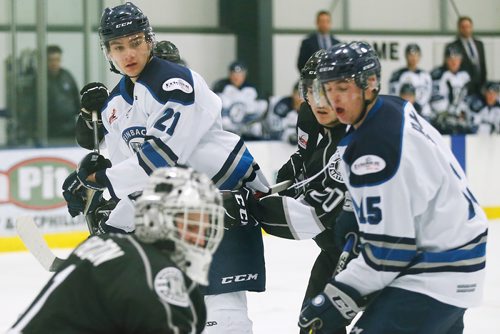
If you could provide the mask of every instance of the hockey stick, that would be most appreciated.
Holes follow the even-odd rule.
[[[43,238],[32,217],[25,216],[17,217],[16,224],[16,230],[23,243],[31,253],[47,271],[54,272],[61,266],[64,261],[64,259],[59,258],[52,252]]]
[[[270,195],[278,193],[287,189],[293,184],[293,180],[286,180],[271,186],[270,185],[268,192],[264,193],[265,192],[257,192],[255,193],[255,197],[259,199]]]
[[[83,213],[88,229],[91,235],[95,234],[92,220],[89,217],[88,213],[91,204],[96,193],[95,190],[88,189],[86,192],[86,204]],[[92,123],[93,133],[94,147],[93,151],[99,154],[100,152],[99,146],[98,131],[98,118],[97,111],[92,111]]]

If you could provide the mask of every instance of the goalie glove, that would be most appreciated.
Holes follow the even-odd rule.
[[[92,112],[97,110],[98,119],[98,123],[102,125],[101,115],[100,111],[104,108],[105,103],[109,96],[109,92],[105,85],[101,83],[97,82],[93,82],[86,85],[82,88],[80,92],[81,98],[81,116],[84,120],[88,122],[92,122]]]
[[[299,326],[304,329],[311,330],[318,334],[325,334],[335,332],[349,325],[359,311],[364,309],[357,304],[363,300],[362,296],[353,288],[345,284],[333,280],[327,284],[323,292],[318,295],[307,302],[301,313],[299,320]]]

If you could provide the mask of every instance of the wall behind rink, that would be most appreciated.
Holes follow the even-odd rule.
[[[421,47],[422,55],[419,67],[429,72],[443,63],[444,49],[446,44],[455,39],[451,36],[434,36],[412,35],[403,36],[389,35],[334,35],[342,42],[357,40],[366,41],[373,45],[378,52],[382,66],[381,77],[381,94],[387,94],[389,80],[392,72],[406,65],[404,52],[407,44],[416,43]],[[294,83],[298,80],[299,74],[296,64],[301,41],[306,35],[286,34],[275,34],[273,38],[273,59],[274,91],[275,95],[283,95],[290,94]],[[500,64],[497,60],[500,53],[500,37],[478,37],[484,43],[487,66],[488,80],[500,80]]]
[[[45,233],[76,231],[85,230],[85,225],[81,219],[72,219],[67,212],[65,203],[61,193],[61,184],[87,151],[76,148],[60,148],[5,150],[0,151],[0,251],[18,249],[20,240],[15,240],[14,222],[17,217],[23,215],[33,216]],[[471,189],[480,203],[485,209],[490,218],[500,218],[500,136],[464,136],[451,138],[446,137],[460,161],[465,167],[469,180]],[[295,150],[294,146],[281,142],[261,142],[247,142],[250,151],[255,157],[268,180],[273,184],[278,170]]]

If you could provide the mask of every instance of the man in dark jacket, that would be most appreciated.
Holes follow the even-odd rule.
[[[297,63],[297,67],[300,72],[309,58],[310,58],[313,53],[321,49],[327,49],[331,46],[340,42],[330,33],[331,27],[331,15],[328,11],[322,10],[317,13],[316,17],[316,21],[317,31],[309,35],[302,41],[301,45],[298,59]]]
[[[469,73],[471,80],[468,87],[469,94],[481,94],[481,89],[486,82],[487,73],[484,46],[481,41],[473,37],[473,23],[471,17],[463,16],[458,19],[457,25],[458,31],[458,35],[456,40],[449,44],[454,46],[460,49],[463,57],[460,69]]]

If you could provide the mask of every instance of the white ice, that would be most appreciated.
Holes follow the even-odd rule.
[[[296,324],[299,310],[309,275],[310,269],[318,252],[317,246],[312,241],[291,241],[265,236],[265,243],[267,274],[267,291],[263,293],[248,293],[249,312],[254,324],[254,334],[283,333],[298,333]],[[7,330],[13,323],[21,312],[25,309],[50,277],[28,252],[0,254],[0,322],[0,332]],[[465,334],[486,333],[500,333],[500,261],[495,257],[500,255],[500,221],[490,223],[487,253],[488,258],[485,292],[482,306],[467,310],[465,317]],[[67,254],[68,250],[60,250],[59,255]]]

